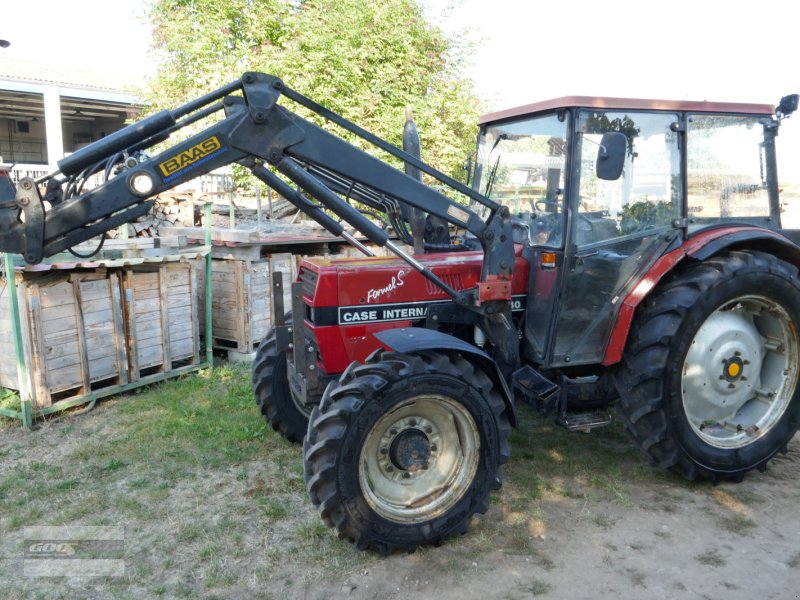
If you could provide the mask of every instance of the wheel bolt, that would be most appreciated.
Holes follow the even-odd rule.
[[[418,424],[417,423],[416,419],[412,419],[409,421],[409,425],[412,427],[414,427]]]
[[[394,468],[391,464],[386,466],[386,471],[389,472],[393,472],[394,470]]]
[[[428,426],[425,429],[425,433],[430,434],[431,434],[433,430],[432,427]]]
[[[406,471],[406,472],[403,473],[402,476],[404,479],[409,479],[411,475],[410,474],[410,473]]]
[[[396,436],[398,432],[398,430],[394,427],[389,430],[389,434],[392,436]]]
[[[430,449],[431,452],[436,452],[437,450],[437,445],[435,444],[431,444]]]
[[[387,447],[383,447],[380,449],[380,453],[384,455],[388,454],[389,451]]]

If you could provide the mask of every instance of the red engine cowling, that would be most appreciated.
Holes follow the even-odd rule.
[[[309,337],[315,341],[318,349],[318,366],[326,374],[340,374],[354,360],[362,361],[382,344],[373,335],[387,329],[418,325],[424,322],[427,309],[431,304],[449,302],[449,297],[415,270],[397,258],[365,258],[345,259],[306,259],[300,265],[299,280],[303,285],[303,294],[306,307],[305,324]],[[479,281],[483,256],[481,251],[426,255],[415,257],[452,288],[458,290],[474,287]],[[512,283],[513,310],[520,311],[525,309],[528,275],[527,261],[519,255],[522,248],[518,246]]]

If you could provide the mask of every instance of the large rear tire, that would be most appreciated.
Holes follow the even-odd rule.
[[[618,411],[637,444],[657,463],[690,479],[740,480],[747,471],[763,468],[776,453],[784,451],[800,425],[800,391],[798,384],[800,349],[800,281],[795,267],[771,255],[754,251],[730,251],[694,265],[673,276],[642,304],[637,314],[616,382],[620,396]]]
[[[372,549],[385,554],[402,549],[410,550],[424,544],[438,544],[452,534],[466,532],[472,515],[488,510],[490,492],[501,487],[502,466],[510,457],[509,439],[510,427],[505,405],[488,376],[458,354],[427,352],[411,355],[378,351],[363,365],[351,365],[339,380],[329,385],[319,406],[313,409],[304,446],[305,479],[311,500],[319,509],[324,522],[361,549]]]
[[[302,441],[308,427],[308,421],[311,411],[302,400],[291,391],[288,378],[286,350],[277,350],[276,331],[272,328],[257,349],[253,365],[252,380],[255,399],[261,413],[267,423],[289,441],[298,443]],[[291,316],[287,315],[286,324],[291,325]]]

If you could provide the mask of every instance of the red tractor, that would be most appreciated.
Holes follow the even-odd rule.
[[[268,422],[290,440],[304,443],[308,490],[326,522],[360,545],[385,550],[440,539],[445,533],[464,530],[471,514],[486,510],[488,492],[500,486],[500,465],[509,459],[508,432],[514,421],[513,397],[527,401],[568,428],[583,430],[608,423],[612,403],[638,446],[658,464],[691,479],[739,479],[785,449],[800,424],[798,377],[800,350],[800,249],[781,228],[775,146],[780,119],[794,111],[795,96],[779,106],[686,102],[574,97],[543,102],[485,116],[481,121],[473,188],[513,212],[514,266],[509,282],[511,318],[506,324],[519,342],[520,364],[510,375],[497,368],[497,353],[475,316],[399,258],[311,259],[301,262],[292,318],[281,343],[281,326],[260,345],[252,374],[256,399]],[[479,285],[485,255],[465,238],[446,252],[431,252],[415,259],[457,291]]]
[[[467,528],[472,515],[488,510],[490,492],[500,486],[518,399],[553,415],[568,429],[587,429],[608,423],[607,410],[613,403],[639,447],[660,465],[691,479],[738,480],[784,450],[800,424],[798,381],[800,342],[800,238],[781,226],[775,142],[781,121],[797,109],[798,96],[786,96],[778,106],[566,97],[489,115],[482,120],[471,187],[465,186],[317,104],[268,74],[246,72],[240,79],[171,111],[164,110],[69,155],[47,176],[0,187],[0,251],[20,253],[31,264],[149,212],[154,194],[236,161],[330,231],[370,255],[371,250],[344,228],[348,223],[375,246],[389,249],[397,258],[304,261],[293,289],[292,314],[284,315],[281,289],[274,296],[276,329],[260,344],[253,370],[255,397],[266,419],[289,440],[303,441],[307,489],[325,522],[359,546],[384,552],[438,542]],[[392,156],[396,166],[374,157],[290,109],[298,105]],[[222,114],[214,123],[152,157],[148,151],[178,130]],[[106,183],[86,191],[83,183],[94,174],[105,174]],[[400,241],[419,249],[410,254]]]

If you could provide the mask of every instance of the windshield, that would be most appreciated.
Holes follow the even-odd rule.
[[[549,246],[560,246],[562,237],[563,215],[563,194],[568,120],[565,113],[534,118],[488,126],[479,139],[478,155],[473,188],[500,204],[507,205],[513,214],[520,214],[530,219],[532,243]]]

